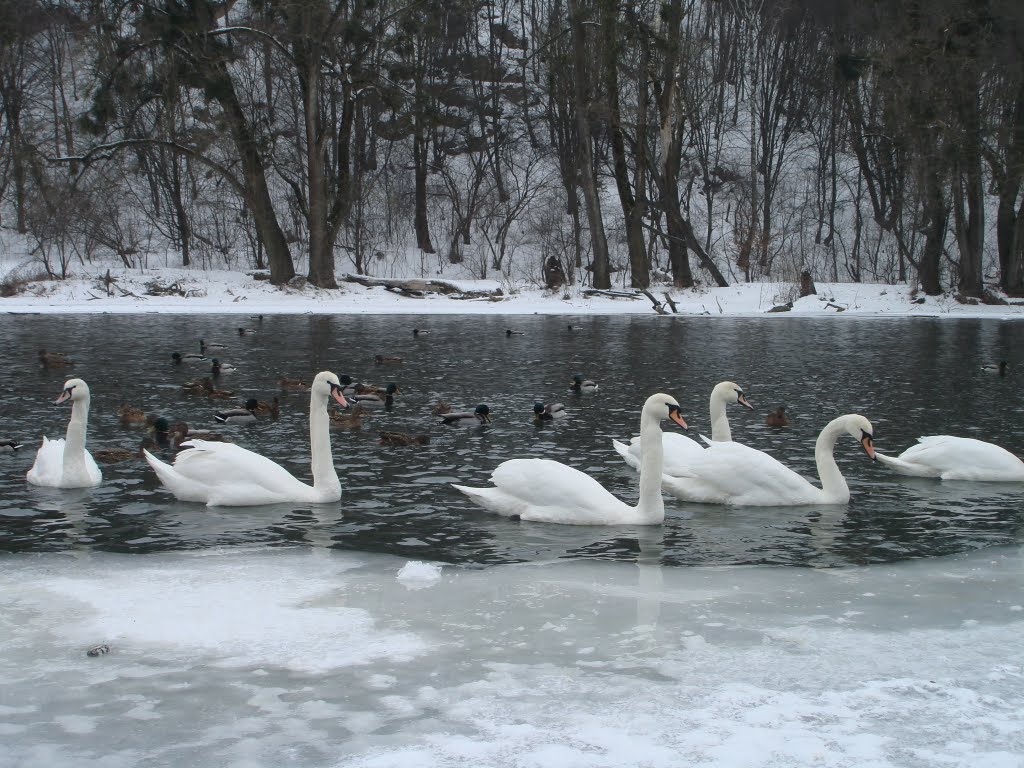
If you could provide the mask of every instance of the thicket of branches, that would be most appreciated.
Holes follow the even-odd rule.
[[[948,288],[979,297],[992,282],[1011,295],[1024,295],[1024,9],[1018,0],[851,0],[827,3],[793,0],[320,0],[0,0],[0,223],[27,235],[50,274],[65,275],[74,263],[115,256],[133,267],[160,253],[175,263],[269,269],[271,280],[283,284],[302,272],[314,285],[333,287],[337,270],[382,274],[408,269],[407,253],[419,253],[421,273],[461,269],[477,277],[525,274],[539,282],[559,274],[607,289],[616,274],[635,288],[663,278],[678,286],[760,279],[794,280],[803,271],[824,280],[910,280],[932,295]]]

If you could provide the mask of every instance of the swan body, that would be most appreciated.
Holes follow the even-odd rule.
[[[976,439],[944,435],[918,437],[918,442],[895,457],[879,453],[877,457],[880,462],[900,474],[922,477],[931,477],[945,480],[1000,481],[1024,481],[1024,462],[1012,453],[994,444]]]
[[[644,442],[640,478],[639,500],[636,506],[631,506],[614,496],[592,477],[567,465],[548,459],[514,459],[501,463],[491,474],[492,487],[478,488],[453,485],[477,504],[497,514],[533,521],[581,525],[660,524],[664,519],[664,504],[660,484],[662,465],[661,421],[667,418],[686,428],[676,400],[667,394],[654,394],[646,400],[641,413],[641,438]]]
[[[55,404],[71,401],[72,407],[71,416],[64,439],[50,440],[44,436],[33,465],[26,476],[29,483],[41,486],[64,488],[79,488],[100,485],[102,474],[96,462],[85,447],[90,397],[89,387],[83,380],[78,378],[66,381],[61,395],[56,399]]]
[[[663,488],[683,500],[700,503],[755,506],[780,506],[848,503],[850,496],[849,488],[834,459],[833,450],[837,440],[844,432],[859,441],[871,459],[875,458],[872,426],[866,418],[857,414],[847,414],[832,420],[820,433],[815,446],[815,456],[821,487],[816,486],[766,453],[736,442],[709,442],[708,446],[688,468],[688,475],[677,477],[663,476]]]
[[[710,394],[709,406],[712,429],[711,440],[717,442],[731,441],[731,432],[726,411],[727,405],[737,403],[749,409],[754,408],[746,399],[742,388],[730,381],[723,381],[715,386]],[[667,475],[678,476],[687,474],[687,468],[692,461],[699,458],[705,449],[701,443],[687,436],[674,432],[664,432],[663,436],[664,466],[663,473]],[[640,437],[633,437],[629,445],[613,440],[613,447],[626,462],[635,469],[639,469],[641,457],[641,444]]]
[[[442,422],[447,425],[483,425],[491,423],[490,412],[489,407],[485,404],[480,404],[471,412],[464,411],[460,412],[449,412],[441,414]]]
[[[312,486],[301,482],[280,465],[268,458],[234,444],[193,439],[181,444],[191,449],[179,452],[171,466],[146,451],[144,455],[162,483],[180,500],[204,503],[208,506],[239,506],[262,505],[286,502],[301,503],[328,503],[341,499],[341,485],[332,462],[327,409],[328,398],[332,398],[343,407],[347,406],[336,375],[325,370],[316,376],[311,387],[310,404],[310,434]]]

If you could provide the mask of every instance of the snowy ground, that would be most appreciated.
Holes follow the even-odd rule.
[[[504,291],[500,299],[458,298],[430,292],[419,298],[406,297],[383,287],[369,287],[345,281],[338,290],[321,290],[310,286],[279,288],[241,272],[189,270],[166,268],[139,270],[110,267],[111,284],[104,283],[108,268],[78,268],[75,276],[63,281],[30,281],[21,286],[20,294],[0,299],[0,311],[17,312],[80,313],[102,312],[123,313],[156,312],[367,314],[653,314],[650,299],[586,296],[578,285],[554,293],[524,285],[517,287],[493,281],[454,280],[450,282],[467,291]],[[719,288],[699,288],[680,291],[666,286],[652,287],[651,293],[661,302],[668,291],[681,315],[766,316],[770,317],[838,315],[852,316],[981,317],[1024,318],[1024,305],[971,305],[958,303],[952,296],[927,297],[913,294],[912,286],[853,283],[817,283],[818,294],[795,300],[789,312],[770,313],[771,308],[786,304],[794,295],[795,285],[783,283],[752,283]],[[151,284],[179,287],[187,296],[154,296],[147,293]],[[17,268],[0,266],[0,283]]]

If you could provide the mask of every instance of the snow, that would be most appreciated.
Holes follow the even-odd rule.
[[[514,285],[498,281],[435,278],[465,291],[502,292],[499,298],[456,298],[434,291],[417,298],[404,296],[383,287],[367,287],[340,279],[339,289],[319,289],[312,286],[278,287],[240,271],[186,269],[166,267],[142,270],[119,267],[78,267],[67,280],[28,281],[19,294],[0,299],[0,311],[62,313],[140,313],[307,314],[591,315],[612,314],[653,314],[652,302],[640,293],[636,299],[585,294],[586,289],[575,285],[553,292],[521,282]],[[652,286],[651,293],[662,303],[668,292],[682,315],[791,317],[796,316],[961,317],[1024,318],[1024,304],[989,305],[960,303],[950,295],[933,297],[915,293],[913,286],[860,283],[816,283],[817,294],[794,300],[790,311],[770,312],[771,308],[787,304],[795,294],[796,285],[784,283],[755,283],[679,290],[667,285]],[[177,285],[187,296],[147,296],[147,286],[154,282],[164,287]],[[0,266],[0,283],[16,268]],[[108,288],[104,280],[108,272],[112,280]],[[619,286],[617,292],[631,292]]]

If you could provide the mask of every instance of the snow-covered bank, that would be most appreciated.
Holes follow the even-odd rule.
[[[641,294],[636,298],[589,295],[578,285],[554,292],[528,286],[512,287],[493,280],[447,280],[467,292],[494,292],[501,288],[503,295],[492,298],[473,298],[429,292],[418,298],[385,289],[344,281],[338,290],[322,290],[309,286],[280,288],[241,272],[163,268],[140,270],[105,268],[81,269],[67,280],[34,280],[19,284],[17,294],[0,299],[0,311],[11,313],[180,313],[271,314],[294,313],[331,314],[547,314],[551,315],[654,314],[651,301]],[[796,285],[789,283],[752,283],[719,288],[673,289],[667,286],[652,287],[651,292],[662,303],[667,292],[681,315],[741,316],[766,315],[772,317],[841,315],[870,316],[1024,318],[1024,304],[984,305],[961,304],[951,295],[935,297],[915,296],[911,286],[858,283],[817,283],[818,294],[794,300],[789,311],[771,311],[794,298]],[[154,288],[174,290],[171,295],[153,295]],[[10,280],[1,272],[0,281]]]

